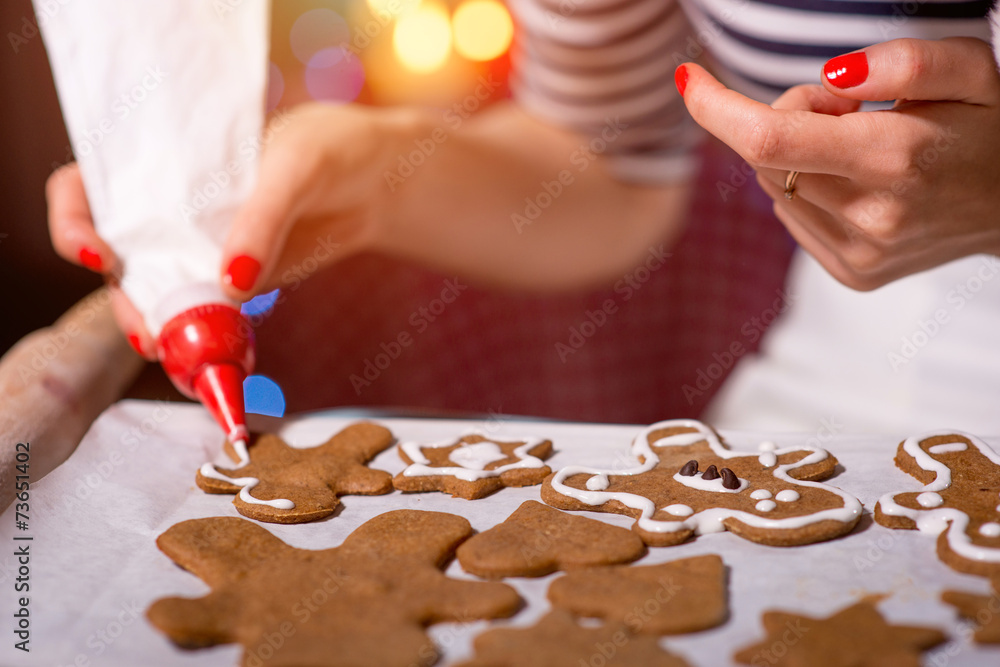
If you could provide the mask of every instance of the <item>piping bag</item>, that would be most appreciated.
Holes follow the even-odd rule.
[[[140,312],[157,343],[157,354],[168,377],[184,395],[201,400],[240,453],[248,438],[242,384],[255,362],[254,336],[249,323],[218,285],[222,249],[232,218],[254,188],[264,116],[269,39],[269,1],[172,0],[159,2],[113,0],[61,3],[53,13],[50,0],[34,0],[74,154],[80,168],[95,227],[123,263],[120,287]]]

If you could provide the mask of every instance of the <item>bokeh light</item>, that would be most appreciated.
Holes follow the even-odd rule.
[[[241,309],[242,314],[249,317],[265,315],[273,309],[276,301],[280,294],[280,288],[270,292],[259,295],[242,304]]]
[[[268,84],[266,100],[266,110],[269,112],[274,110],[278,105],[283,95],[285,86],[284,77],[280,69],[275,63],[271,62],[269,67],[268,80]]]
[[[314,9],[303,13],[295,22],[292,27],[289,36],[291,48],[295,56],[301,63],[308,65],[319,52],[350,42],[350,29],[345,19],[331,9]]]
[[[373,15],[386,15],[395,18],[415,10],[420,4],[420,0],[367,0],[367,4]]]
[[[307,90],[312,98],[319,101],[336,102],[349,102],[356,99],[364,85],[365,76],[362,64],[354,54],[340,47],[335,47],[318,51],[309,62],[305,74],[305,79]]]
[[[250,375],[244,381],[243,386],[246,413],[280,417],[284,416],[286,407],[284,395],[278,384],[264,375]]]
[[[494,0],[471,0],[459,6],[453,17],[454,36],[456,49],[463,57],[476,61],[488,61],[503,55],[510,46],[513,36],[513,23],[506,8]]]
[[[400,17],[396,25],[393,37],[394,50],[401,63],[409,70],[420,73],[429,73],[442,67],[447,60],[451,49],[451,31],[447,10],[439,4],[424,2],[417,10]]]

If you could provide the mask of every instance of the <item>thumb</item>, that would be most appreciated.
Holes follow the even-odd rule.
[[[983,40],[971,38],[949,38],[942,40],[897,39],[833,58],[824,65],[821,79],[827,90],[840,97],[872,101],[907,100],[965,102],[975,104],[992,104],[997,101],[1000,84],[992,51]]]

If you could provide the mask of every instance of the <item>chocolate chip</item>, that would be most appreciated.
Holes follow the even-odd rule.
[[[739,488],[740,484],[739,480],[732,470],[724,467],[721,471],[722,481],[723,487],[729,489],[735,489]]]
[[[696,460],[690,460],[680,469],[679,474],[683,476],[694,476],[698,471],[698,464]]]
[[[710,465],[705,471],[702,476],[702,480],[713,480],[719,478],[719,474],[715,465]]]

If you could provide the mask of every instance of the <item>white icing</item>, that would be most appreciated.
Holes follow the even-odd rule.
[[[882,496],[878,502],[882,512],[888,516],[899,516],[908,518],[916,523],[918,530],[935,536],[945,532],[948,546],[954,553],[966,559],[978,562],[1000,563],[1000,549],[973,544],[966,531],[970,522],[970,515],[955,508],[941,507],[930,509],[913,509],[902,506],[895,501],[896,494],[890,493]],[[951,487],[951,470],[944,464],[936,460],[920,447],[920,442],[942,435],[952,435],[965,438],[984,456],[995,464],[1000,465],[1000,456],[988,445],[977,437],[957,431],[934,433],[909,438],[903,442],[903,450],[910,455],[923,470],[935,473],[934,481],[924,486],[924,493],[935,493]]]
[[[837,488],[817,482],[794,480],[786,474],[788,470],[817,463],[827,458],[828,454],[825,450],[813,448],[790,448],[779,450],[775,454],[805,450],[811,453],[794,463],[779,465],[772,472],[774,477],[791,485],[814,487],[839,496],[843,503],[842,507],[822,510],[806,515],[774,519],[762,517],[739,510],[719,507],[702,510],[681,521],[673,520],[658,520],[652,518],[657,509],[653,501],[648,498],[631,493],[575,489],[563,483],[568,477],[579,474],[598,475],[638,475],[654,469],[660,460],[652,447],[685,446],[704,440],[716,456],[725,459],[743,457],[747,454],[724,448],[714,432],[699,421],[686,419],[659,422],[650,426],[639,433],[632,444],[631,453],[642,464],[623,470],[605,470],[581,466],[569,466],[558,471],[553,477],[551,486],[553,490],[587,505],[596,506],[615,500],[628,507],[639,511],[638,527],[644,531],[660,533],[693,530],[697,535],[724,531],[723,519],[733,518],[755,527],[776,530],[799,528],[826,520],[834,520],[844,523],[854,522],[862,512],[861,502]],[[683,433],[661,438],[651,445],[647,438],[655,431],[678,427],[693,428],[697,433]]]
[[[265,505],[282,510],[290,510],[295,508],[295,503],[287,499],[262,500],[251,496],[250,491],[259,483],[260,479],[253,477],[231,478],[219,472],[217,468],[211,463],[205,463],[200,467],[200,472],[203,477],[219,480],[233,485],[242,487],[239,492],[240,499],[249,504]],[[243,467],[249,463],[249,456],[245,441],[239,440],[233,443],[233,448],[240,460],[236,469]]]
[[[539,438],[511,438],[505,442],[522,442],[526,443],[514,449],[515,462],[488,470],[483,469],[488,463],[507,457],[503,456],[484,463],[478,467],[485,457],[482,453],[490,451],[479,446],[485,444],[491,444],[499,451],[498,443],[503,442],[495,440],[474,432],[465,435],[481,435],[487,441],[471,444],[464,444],[449,454],[449,458],[456,466],[433,467],[421,450],[452,446],[459,443],[461,439],[428,444],[422,444],[415,442],[406,442],[399,444],[400,448],[413,463],[402,472],[405,477],[446,475],[470,482],[486,478],[495,477],[509,470],[528,468],[539,468],[545,465],[542,460],[527,453],[545,441]],[[474,447],[478,453],[465,457],[456,453],[462,449]],[[473,467],[465,467],[468,462]]]
[[[776,451],[777,447],[776,443],[769,441],[762,441],[758,447],[759,451],[765,452],[772,451],[770,452]]]
[[[935,445],[928,448],[929,453],[937,455],[937,454],[941,454],[959,452],[967,450],[967,445],[963,442],[959,442],[955,443],[950,443]]]
[[[997,512],[1000,512],[1000,505],[999,505],[995,508]]]
[[[471,444],[466,444],[456,449],[449,455],[449,459],[460,467],[473,470],[484,470],[489,464],[506,458],[499,446],[492,442],[482,442]]]
[[[597,475],[588,479],[585,486],[590,490],[595,491],[599,491],[607,489],[610,483],[609,478],[605,475]]]
[[[777,463],[777,457],[775,453],[771,451],[767,451],[760,454],[758,458],[759,462],[763,467],[767,468],[775,466]]]
[[[761,500],[755,504],[755,509],[762,512],[769,512],[775,509],[776,505],[775,501],[771,500]]]
[[[993,538],[1000,537],[1000,523],[992,522],[988,522],[981,525],[978,532],[985,537]]]
[[[750,497],[755,500],[760,500],[769,499],[772,497],[772,493],[766,489],[759,489],[754,491],[750,495]]]
[[[693,514],[693,509],[687,505],[681,504],[673,504],[663,508],[665,512],[674,516],[685,517]]]
[[[930,492],[925,492],[918,495],[916,498],[917,503],[922,507],[930,509],[941,506],[944,502],[942,497],[938,493]]]
[[[687,487],[703,491],[719,492],[724,493],[738,493],[748,488],[749,483],[746,479],[737,478],[739,482],[739,486],[735,489],[726,488],[723,484],[723,479],[721,475],[711,480],[703,480],[703,472],[699,472],[691,476],[686,476],[676,473],[672,478]]]
[[[791,489],[786,489],[778,492],[775,496],[776,500],[783,502],[792,502],[796,501],[800,498],[800,494],[796,491]]]

